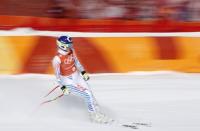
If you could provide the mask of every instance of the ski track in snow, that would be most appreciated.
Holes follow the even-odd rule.
[[[99,74],[91,75],[91,79],[89,83],[103,111],[109,116],[117,120],[121,121],[136,122],[151,123],[152,127],[139,127],[138,131],[200,131],[200,74],[189,74],[173,72],[156,72],[154,73],[141,73],[119,74]],[[51,131],[59,130],[60,131],[77,131],[81,130],[94,131],[108,131],[112,130],[119,131],[127,131],[132,129],[117,126],[113,126],[91,123],[89,119],[85,103],[82,99],[74,96],[65,96],[55,101],[39,107],[39,105],[42,101],[53,98],[62,92],[58,89],[46,98],[42,98],[56,85],[54,76],[50,75],[28,74],[22,75],[0,75],[0,100],[1,104],[0,113],[0,131],[45,131],[43,130]]]

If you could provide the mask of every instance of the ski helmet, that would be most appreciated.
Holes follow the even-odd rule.
[[[65,51],[67,51],[68,48],[72,48],[72,38],[68,36],[60,36],[57,40],[57,46],[61,49]]]

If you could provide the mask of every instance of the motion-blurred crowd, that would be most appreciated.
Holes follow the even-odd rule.
[[[17,0],[19,1],[13,0],[1,0],[0,15],[15,15],[42,16],[46,17],[67,18],[71,18],[94,19],[119,19],[140,20],[156,20],[160,19],[180,21],[200,21],[200,0]]]

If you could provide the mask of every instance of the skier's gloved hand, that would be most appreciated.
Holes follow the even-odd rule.
[[[66,86],[62,86],[61,89],[64,95],[68,95],[70,93],[68,88]]]
[[[90,78],[87,72],[86,71],[82,71],[81,74],[84,80],[86,81],[90,79]]]

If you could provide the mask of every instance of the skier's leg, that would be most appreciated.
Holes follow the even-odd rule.
[[[89,86],[87,82],[79,75],[78,78],[77,83],[78,81],[78,86],[82,87],[84,90],[85,88],[84,92],[88,95],[85,95],[90,97],[89,98],[91,99],[89,99],[86,97],[85,98],[86,103],[88,103],[89,100],[92,103],[92,108],[93,106],[94,111],[89,110],[89,114],[92,121],[100,123],[109,123],[113,121],[114,120],[108,117],[103,113],[101,111],[92,91]]]
[[[93,103],[97,112],[98,110],[100,112],[99,106],[97,101],[90,87],[89,88],[89,84],[79,75],[77,80],[77,84],[85,88],[86,90],[87,88],[87,93],[88,91],[91,96],[93,101]]]
[[[100,123],[107,123],[112,121],[113,120],[107,117],[102,113],[101,113],[98,105],[93,94],[88,85],[82,78],[78,73],[74,73],[72,76],[72,77],[64,79],[63,82],[64,85],[69,89],[70,93],[71,94],[82,97],[87,105],[88,111],[90,115],[91,120]]]
[[[66,77],[62,77],[61,80],[62,78],[62,84],[66,86],[68,89],[70,93],[71,94],[84,98],[85,103],[87,104],[88,110],[90,112],[96,111],[95,106],[95,99],[91,91],[88,87],[86,83],[80,82],[80,78],[81,79],[83,78],[77,73],[79,72],[76,72],[70,76]]]
[[[78,96],[83,98],[87,106],[89,112],[96,112],[96,110],[94,101],[92,93],[87,89],[83,87],[82,87],[79,85],[76,86],[72,85],[65,85],[68,87],[71,94]]]
[[[85,102],[87,105],[89,114],[91,121],[93,121],[99,123],[109,123],[113,121],[113,120],[108,117],[103,113],[99,111],[99,109],[95,106],[94,102],[94,98],[91,91],[85,88],[81,87],[77,87],[70,85],[68,85],[69,88],[71,93],[74,93],[72,94],[77,95],[83,97]]]

